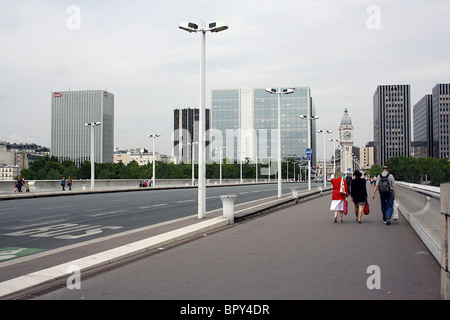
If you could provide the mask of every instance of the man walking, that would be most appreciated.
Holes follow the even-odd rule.
[[[377,178],[376,184],[371,198],[375,199],[375,194],[378,189],[380,196],[381,205],[383,220],[388,226],[390,224],[391,218],[393,211],[394,199],[396,199],[396,195],[395,186],[396,185],[395,180],[392,174],[390,174],[387,166],[384,166],[381,174]]]

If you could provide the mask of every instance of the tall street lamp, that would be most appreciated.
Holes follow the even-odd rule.
[[[314,120],[316,120],[320,118],[317,116],[311,116],[310,112],[310,108],[308,108],[308,114],[306,115],[300,115],[299,118],[302,119],[308,120],[307,124],[308,138],[308,148],[311,148],[311,122]],[[308,190],[311,190],[311,159],[309,156],[308,165]]]
[[[152,176],[152,187],[155,187],[156,182],[155,173],[155,166],[156,168],[155,161],[155,139],[158,137],[160,137],[160,134],[152,134],[147,136],[149,137],[147,138],[152,138],[153,140],[153,162],[152,167],[153,171]]]
[[[226,147],[217,147],[219,148],[215,148],[215,150],[219,150],[220,154],[219,173],[220,172],[219,184],[222,185],[222,173],[223,151]]]
[[[324,167],[323,172],[324,188],[326,188],[326,177],[327,179],[326,168],[327,165],[326,160],[326,134],[330,134],[333,132],[330,130],[325,130],[327,131],[321,130],[317,130],[318,133],[323,133],[324,141]]]
[[[241,150],[237,152],[239,154],[240,162],[240,184],[243,184],[243,179],[242,164],[242,156],[244,152],[244,151]]]
[[[95,184],[95,149],[94,145],[95,141],[94,136],[94,128],[100,125],[102,123],[100,122],[90,122],[85,124],[86,127],[90,127],[91,143],[91,152],[90,156],[91,168],[91,190],[94,190]]]
[[[210,23],[207,29],[202,20],[200,28],[197,24],[190,22],[182,22],[179,26],[179,28],[190,33],[202,32],[201,43],[201,62],[200,73],[201,77],[200,94],[200,103],[199,120],[200,124],[199,129],[199,160],[198,179],[199,183],[198,188],[198,218],[201,219],[205,217],[206,213],[206,166],[205,155],[206,151],[205,136],[205,102],[206,98],[205,81],[205,58],[206,54],[205,52],[206,32],[217,33],[228,29],[227,23],[221,22],[214,22]]]
[[[199,143],[197,142],[193,142],[189,143],[186,143],[191,146],[191,169],[192,173],[191,174],[191,178],[192,182],[191,183],[193,187],[195,184],[195,148],[194,146]]]
[[[284,94],[290,94],[294,93],[294,88],[286,89],[281,89],[267,88],[266,91],[267,92],[271,94],[277,94],[278,96],[278,156],[278,198],[281,198],[282,190],[282,186],[281,165],[281,95]]]
[[[256,159],[255,164],[256,166],[255,170],[256,168],[256,183],[258,183],[258,159],[259,155],[260,154],[256,153]]]
[[[336,139],[328,139],[328,141],[333,142],[333,173],[335,173],[336,169],[336,142],[340,142],[340,140]]]

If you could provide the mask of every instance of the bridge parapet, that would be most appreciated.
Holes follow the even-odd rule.
[[[450,205],[450,183],[446,183],[441,185],[441,234],[442,238],[441,245],[441,295],[442,299],[446,300],[450,300],[450,275],[449,264],[450,264],[449,257],[450,259],[449,250],[449,241]]]
[[[441,246],[442,240],[440,211],[441,201],[440,188],[407,183],[401,182],[397,182],[397,200],[399,204],[399,210],[439,263],[441,259]]]

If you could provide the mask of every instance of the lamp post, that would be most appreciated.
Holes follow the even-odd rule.
[[[217,147],[219,148],[215,148],[215,150],[219,150],[220,152],[220,160],[219,164],[220,178],[220,185],[222,185],[222,166],[223,150],[227,147]]]
[[[258,183],[258,158],[259,154],[257,152],[256,155],[256,163],[255,161],[256,169],[255,167],[256,171],[256,183]]]
[[[199,120],[200,124],[199,129],[199,162],[198,179],[199,183],[198,188],[198,219],[204,218],[206,214],[206,167],[205,154],[206,150],[205,137],[205,119],[206,121],[205,112],[206,89],[205,82],[205,58],[206,54],[205,52],[206,32],[217,33],[228,29],[227,23],[221,22],[215,22],[209,23],[209,27],[206,29],[202,20],[200,28],[197,24],[190,22],[182,22],[179,26],[179,28],[190,33],[194,33],[201,32],[202,35],[201,40],[201,53],[200,76],[200,101]]]
[[[152,167],[153,171],[152,176],[152,187],[155,187],[156,180],[155,175],[155,166],[156,168],[155,161],[155,139],[158,137],[160,137],[160,134],[151,134],[153,135],[148,135],[148,138],[152,138],[153,140],[153,162]]]
[[[91,152],[90,156],[91,168],[91,190],[94,190],[95,184],[95,148],[94,143],[95,145],[94,132],[94,128],[100,125],[102,123],[100,122],[90,122],[85,124],[86,127],[90,127],[91,143]]]
[[[324,141],[324,167],[323,172],[324,188],[326,188],[326,164],[326,134],[330,134],[333,132],[330,130],[325,131],[323,130],[317,130],[318,133],[323,133]]]
[[[287,173],[286,178],[286,182],[289,182],[288,177],[289,169],[288,164],[291,162],[288,160],[286,160],[286,167]]]
[[[241,150],[239,152],[238,150],[240,161],[240,184],[243,184],[242,167],[242,154],[245,152]]]
[[[336,169],[336,142],[340,142],[340,140],[336,139],[328,139],[328,141],[333,142],[333,173],[335,173]]]
[[[308,108],[308,115],[300,115],[299,118],[302,119],[308,120],[307,130],[308,132],[308,148],[311,148],[311,122],[314,120],[316,120],[320,118],[317,116],[311,116],[310,113],[310,108]],[[311,160],[309,157],[308,164],[308,190],[311,190]]]
[[[193,187],[195,184],[195,175],[194,171],[195,165],[194,159],[195,161],[195,149],[194,145],[198,144],[198,142],[192,142],[187,144],[191,146],[191,169],[192,173],[191,174],[191,178],[192,182],[191,183]]]
[[[278,96],[278,156],[277,154],[278,160],[278,198],[281,198],[282,190],[282,186],[281,165],[281,95],[284,94],[290,94],[294,93],[294,88],[286,89],[281,89],[267,88],[266,91],[267,92],[271,94],[277,94]]]

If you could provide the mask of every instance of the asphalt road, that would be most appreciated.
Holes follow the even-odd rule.
[[[54,299],[107,300],[115,299],[189,300],[192,306],[202,306],[202,300],[230,300],[234,302],[253,300],[257,303],[267,304],[275,311],[269,300],[307,300],[311,299],[354,300],[366,299],[371,300],[440,300],[440,266],[403,217],[388,226],[381,222],[379,198],[370,201],[372,212],[367,216],[363,216],[363,224],[357,224],[352,210],[344,219],[344,223],[332,223],[333,213],[329,211],[331,195],[302,203],[234,226],[133,262],[86,279],[81,278],[81,288],[70,290],[65,287],[36,298],[52,300]],[[169,314],[178,316],[182,310],[179,304],[173,304]],[[152,305],[151,312],[159,312],[165,305]]]
[[[197,189],[186,189],[158,190],[131,192],[81,195],[1,201],[0,206],[0,263],[7,260],[9,254],[2,254],[2,249],[7,252],[20,248],[27,248],[27,253],[56,249],[94,239],[144,227],[167,221],[197,214]],[[237,194],[236,204],[277,195],[277,184],[272,184],[206,188],[207,211],[223,208],[219,196],[227,194]],[[307,189],[307,184],[283,184],[283,193],[290,193],[290,187],[298,186],[302,189]]]

